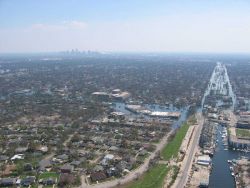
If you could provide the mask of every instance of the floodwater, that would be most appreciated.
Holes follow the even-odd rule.
[[[230,160],[234,159],[238,159],[244,156],[245,157],[250,158],[250,153],[246,153],[241,151],[236,151],[228,149],[223,145],[223,141],[221,135],[222,129],[223,129],[221,125],[219,125],[218,128],[217,134],[217,138],[218,142],[214,153],[214,157],[212,159],[212,166],[213,166],[210,177],[209,182],[209,187],[214,188],[234,188],[236,187],[235,183],[234,178],[231,174],[230,169],[230,167],[227,161]],[[233,110],[236,103],[236,98],[234,93],[228,76],[226,67],[220,63],[218,63],[214,70],[214,71],[211,77],[210,83],[215,83],[213,84],[209,84],[208,89],[204,95],[204,99],[202,105],[203,106],[205,98],[210,91],[211,89],[211,85],[212,85],[219,88],[225,84],[226,83],[228,83],[228,92],[226,90],[226,92],[222,90],[221,92],[224,93],[229,93],[227,94],[232,97],[232,105],[231,110]],[[225,78],[221,79],[222,78],[216,79],[216,75],[215,72],[217,71],[217,72],[221,71],[225,71],[224,77]]]
[[[179,116],[178,120],[173,120],[172,127],[172,129],[176,129],[179,127],[186,121],[188,109],[190,107],[186,107],[178,109],[172,105],[166,106],[162,106],[155,104],[151,105],[145,104],[147,105],[143,105],[143,106],[152,111],[170,112],[172,112],[177,111],[181,113],[180,118]],[[133,113],[126,109],[125,108],[126,104],[125,103],[117,102],[112,104],[115,106],[113,106],[116,111],[122,112],[129,116],[133,118],[137,118],[141,116],[146,119],[149,118],[153,118],[146,115],[141,114],[137,114]]]

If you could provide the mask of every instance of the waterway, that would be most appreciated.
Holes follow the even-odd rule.
[[[250,153],[247,153],[239,151],[229,150],[225,150],[225,145],[224,147],[223,142],[221,134],[223,128],[219,124],[217,134],[217,144],[212,161],[213,168],[212,169],[209,181],[209,187],[214,188],[236,188],[234,178],[231,174],[228,162],[228,160],[237,159],[244,156],[250,159]],[[227,95],[232,97],[232,106],[228,109],[233,110],[236,103],[236,98],[231,86],[229,78],[226,67],[222,63],[218,62],[212,74],[207,88],[202,99],[201,104],[201,108],[198,109],[201,113],[206,97],[210,94],[211,90],[215,90],[221,94]],[[188,107],[180,109],[178,109],[170,105],[171,106],[148,105],[144,106],[148,108],[153,111],[181,111],[181,116],[178,120],[173,122],[172,127],[174,129],[180,127],[182,123],[186,120]],[[135,118],[139,116],[125,109],[125,103],[114,103],[114,109]],[[226,82],[228,84],[228,88],[226,90],[225,86]],[[226,74],[219,74],[224,71]],[[221,101],[217,101],[218,105]]]
[[[209,187],[212,188],[236,188],[234,178],[231,174],[229,166],[228,160],[237,159],[238,159],[244,156],[249,158],[250,157],[250,153],[246,153],[241,151],[227,150],[223,150],[227,148],[227,147],[223,145],[223,141],[221,131],[222,133],[222,126],[218,126],[218,131],[217,138],[218,142],[217,147],[216,147],[214,156],[212,159],[212,171],[210,176]]]
[[[180,112],[181,114],[178,120],[170,120],[173,121],[170,128],[175,129],[179,128],[186,120],[187,118],[188,107],[184,107],[179,109],[175,107],[171,104],[167,106],[163,106],[156,104],[145,104],[144,107],[152,111],[171,112]],[[132,118],[139,118],[141,117],[147,119],[152,119],[152,117],[142,114],[136,114],[131,112],[125,108],[126,104],[121,102],[115,102],[117,103],[113,103],[113,107],[115,110],[116,111],[122,112]],[[164,121],[164,119],[161,120]],[[170,121],[168,120],[167,120],[165,121]]]
[[[221,125],[218,126],[217,137],[217,145],[215,149],[214,156],[212,159],[212,166],[213,166],[210,177],[209,182],[209,187],[214,188],[234,188],[236,187],[235,183],[234,178],[231,174],[228,162],[227,163],[228,160],[237,159],[244,156],[250,159],[250,153],[240,152],[242,151],[229,150],[223,145],[223,141],[221,133],[222,133],[222,129],[223,129]],[[231,97],[232,97],[232,104],[230,108],[228,109],[233,110],[236,103],[236,98],[232,88],[226,67],[222,63],[218,62],[213,72],[207,89],[204,95],[202,102],[202,107],[204,106],[204,102],[206,98],[212,90],[216,90],[217,91],[221,94],[226,94]],[[227,90],[223,87],[226,83],[228,86]],[[224,70],[225,74],[219,74],[223,72]]]

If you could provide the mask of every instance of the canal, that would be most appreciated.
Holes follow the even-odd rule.
[[[250,153],[246,153],[241,151],[229,150],[227,150],[227,146],[223,145],[222,133],[222,129],[223,129],[221,125],[218,126],[217,137],[218,143],[216,148],[215,151],[214,156],[212,159],[212,171],[210,176],[209,187],[212,188],[236,188],[234,178],[231,174],[229,166],[228,160],[237,159],[238,159],[244,156],[249,158],[250,157]]]
[[[237,151],[228,149],[225,145],[223,141],[222,134],[223,127],[220,125],[218,125],[217,134],[217,144],[215,149],[214,156],[212,159],[212,169],[209,180],[209,187],[214,188],[234,188],[236,187],[235,183],[234,178],[231,174],[229,165],[228,160],[237,159],[244,157],[250,158],[250,153],[246,153],[241,151]],[[232,98],[232,104],[229,110],[234,110],[236,102],[236,97],[233,91],[227,71],[226,66],[218,62],[213,72],[207,89],[202,100],[202,106],[203,108],[206,97],[210,94],[211,90],[217,91],[221,94],[225,95],[226,94]],[[225,85],[229,85],[227,86],[225,91]],[[221,101],[217,101],[218,104]],[[221,74],[223,72],[226,74]]]

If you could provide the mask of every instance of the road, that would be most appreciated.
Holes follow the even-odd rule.
[[[199,139],[204,121],[204,119],[201,113],[197,113],[196,117],[198,122],[198,125],[196,125],[195,131],[193,135],[191,143],[186,153],[186,155],[183,161],[180,171],[176,180],[173,186],[175,188],[184,188],[188,179],[189,172],[190,172],[195,154],[196,148],[197,148]]]
[[[151,153],[149,157],[145,159],[145,161],[142,165],[125,176],[121,178],[105,182],[98,184],[91,185],[87,185],[84,181],[84,175],[81,177],[82,181],[82,185],[78,188],[105,188],[116,187],[120,184],[124,184],[132,181],[139,175],[140,175],[145,172],[148,168],[149,161],[155,157],[157,153],[161,151],[167,143],[169,136],[175,131],[171,131],[164,136],[158,144],[156,144],[156,149],[155,151]]]

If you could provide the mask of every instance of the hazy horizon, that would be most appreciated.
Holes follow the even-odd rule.
[[[83,51],[88,50],[106,52],[141,52],[188,53],[250,53],[250,2],[243,0],[236,1],[230,0],[223,0],[217,1],[213,0],[197,1],[192,0],[180,1],[167,1],[159,0],[155,1],[145,0],[131,1],[133,0],[122,1],[118,0],[96,1],[97,0],[89,1],[30,1],[32,0],[20,1],[15,0],[11,1],[3,0],[0,3],[0,53],[34,53],[55,52],[76,49]]]

